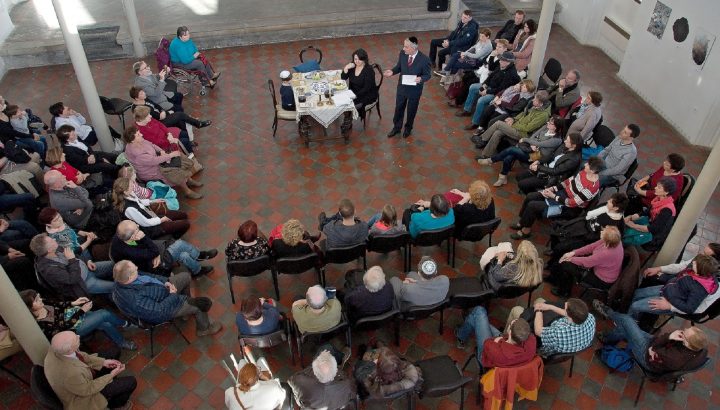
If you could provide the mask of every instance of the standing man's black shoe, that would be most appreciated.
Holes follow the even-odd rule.
[[[412,135],[412,130],[407,130],[407,129],[403,132],[402,136],[403,138],[407,138]]]
[[[391,138],[400,133],[400,130],[398,129],[393,128],[387,135],[387,138]]]

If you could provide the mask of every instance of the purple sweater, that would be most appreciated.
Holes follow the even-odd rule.
[[[161,173],[159,164],[166,161],[170,158],[169,154],[165,154],[160,148],[148,141],[144,141],[141,143],[134,143],[126,144],[125,150],[125,154],[128,160],[134,167],[138,177],[141,181],[161,180],[166,184],[172,186],[173,184],[163,178]]]
[[[620,244],[614,248],[608,248],[601,239],[590,244],[575,250],[575,255],[569,261],[585,268],[592,268],[594,273],[598,278],[607,283],[612,283],[616,281],[619,276],[621,271],[624,252],[622,244]]]

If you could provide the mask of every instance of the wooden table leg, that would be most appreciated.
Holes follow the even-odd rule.
[[[344,112],[344,117],[341,126],[341,133],[344,138],[346,144],[348,143],[351,135],[353,122],[352,112]]]
[[[298,132],[300,136],[304,141],[306,147],[309,147],[310,139],[310,125],[308,116],[302,116],[298,124]]]

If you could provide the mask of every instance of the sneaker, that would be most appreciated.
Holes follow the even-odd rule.
[[[130,340],[126,340],[122,342],[120,346],[123,349],[133,351],[137,350],[138,348],[135,342],[134,342]]]
[[[471,142],[475,143],[473,144],[478,144],[482,142],[482,140],[480,136],[478,135],[474,135],[470,137]]]
[[[318,220],[318,230],[321,231],[322,231],[322,225],[325,221],[327,218],[326,219],[326,214],[324,211],[319,213],[317,218]]]
[[[472,113],[468,112],[463,109],[463,110],[456,112],[455,115],[457,117],[468,117],[472,115]]]
[[[593,308],[595,311],[606,319],[610,319],[608,312],[609,309],[607,305],[606,305],[599,300],[597,299],[593,299],[592,304]]]
[[[212,259],[217,256],[218,252],[217,249],[212,249],[204,251],[200,251],[199,255],[197,259],[198,260],[207,260]]]
[[[341,351],[343,354],[343,358],[341,363],[339,367],[339,369],[343,369],[350,358],[351,356],[351,349],[349,346],[345,346]]]
[[[527,233],[523,233],[521,230],[514,233],[509,236],[514,240],[522,240],[530,238],[532,235],[532,233],[531,232]]]
[[[483,134],[485,130],[484,129],[483,127],[479,126],[473,134],[475,136],[479,136]]]
[[[477,128],[477,125],[473,123],[469,123],[471,124],[465,126],[463,129],[466,130],[472,130]]]
[[[197,332],[197,336],[200,337],[211,335],[213,335],[221,331],[223,327],[221,323],[217,322],[212,322],[207,329],[203,330],[198,330]]]
[[[212,266],[201,266],[200,271],[199,269],[198,273],[191,275],[194,277],[198,277],[204,275],[206,275],[214,271],[214,267]]]
[[[488,158],[480,158],[482,159],[477,159],[478,164],[482,165],[489,166],[493,164],[492,159]]]
[[[212,121],[210,120],[201,120],[199,124],[198,128],[203,128],[211,125],[212,123]]]

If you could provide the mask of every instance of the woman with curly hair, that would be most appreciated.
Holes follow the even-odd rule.
[[[477,180],[470,184],[467,193],[456,189],[451,190],[450,193],[461,197],[455,204],[453,208],[455,216],[455,233],[460,234],[467,225],[486,222],[495,218],[495,207],[491,189],[485,181]]]
[[[289,257],[305,255],[317,250],[317,247],[306,231],[302,223],[296,219],[290,219],[282,225],[281,232],[282,238],[274,238],[271,244],[273,250],[278,258],[283,257]]]

